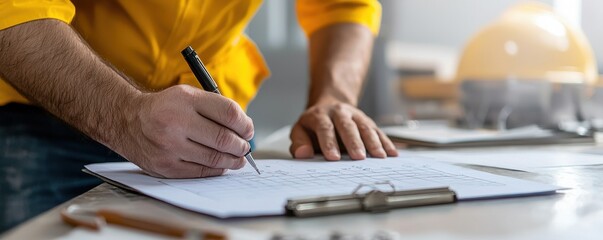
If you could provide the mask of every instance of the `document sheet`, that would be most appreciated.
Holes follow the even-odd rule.
[[[284,207],[288,198],[322,195],[349,194],[360,184],[368,184],[390,180],[398,190],[448,186],[456,192],[459,200],[518,196],[535,194],[552,193],[561,188],[556,186],[500,176],[434,161],[416,156],[380,159],[369,159],[358,161],[345,160],[334,162],[329,162],[322,160],[258,160],[257,165],[263,174],[259,175],[248,165],[239,170],[229,171],[223,176],[199,179],[161,179],[148,176],[132,163],[107,163],[86,165],[89,171],[127,186],[149,196],[183,208],[221,218],[272,215],[284,215]]]

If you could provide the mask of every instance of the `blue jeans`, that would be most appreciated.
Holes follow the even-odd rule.
[[[71,127],[42,109],[37,107],[13,103],[0,107],[0,233],[63,202],[83,193],[101,183],[98,179],[80,171],[85,164],[116,161],[126,161],[122,157]]]

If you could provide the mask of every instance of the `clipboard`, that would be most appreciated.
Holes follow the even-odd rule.
[[[457,201],[456,193],[448,187],[442,187],[397,191],[394,184],[389,181],[384,181],[368,184],[360,184],[353,190],[351,194],[346,195],[318,196],[288,199],[285,208],[285,214],[289,216],[306,217],[322,216],[365,211],[374,213],[385,212],[393,209],[432,205],[452,203]],[[83,172],[97,177],[110,184],[120,188],[134,192],[140,193],[140,192],[128,186],[112,180],[87,169],[82,169]],[[378,185],[385,185],[391,189],[390,191],[382,191],[378,189]],[[371,190],[365,193],[361,193],[362,189],[369,187]]]
[[[212,178],[179,180],[172,181],[154,178],[144,174],[139,167],[129,162],[87,164],[85,169],[135,189],[147,196],[181,208],[222,219],[242,217],[281,216],[287,213],[287,206],[291,215],[310,216],[314,214],[303,214],[305,209],[319,210],[323,206],[330,207],[335,203],[352,198],[356,205],[341,211],[318,211],[317,216],[321,213],[335,214],[340,212],[361,211],[385,211],[398,206],[398,195],[403,197],[408,195],[397,191],[422,188],[412,186],[435,187],[447,187],[454,190],[454,194],[448,189],[443,189],[445,194],[440,190],[431,198],[434,202],[422,201],[406,201],[407,205],[400,206],[418,206],[467,200],[551,194],[563,188],[553,185],[506,177],[454,166],[450,164],[428,161],[421,157],[388,160],[370,159],[363,161],[345,161],[338,164],[327,164],[311,161],[303,162],[280,159],[268,159],[263,162],[264,166],[270,166],[273,176],[263,175],[271,178],[263,181],[250,168],[234,174],[230,177],[245,181],[250,178],[258,182],[257,186],[245,186],[221,177]],[[379,190],[385,194],[381,201],[371,202],[379,195],[365,194],[367,189],[352,191],[360,183],[378,182],[389,176],[394,177],[390,182],[403,185],[396,185],[398,189],[372,186],[372,190]],[[357,173],[364,173],[366,182],[358,181]],[[297,198],[312,195],[321,197],[317,199]],[[287,186],[280,183],[285,179],[291,182]],[[455,179],[464,180],[471,176],[471,181],[454,181]],[[320,186],[328,181],[334,186]],[[484,185],[471,183],[483,183],[485,180],[490,184]],[[345,195],[334,199],[331,195]],[[223,189],[231,186],[231,192]],[[318,206],[304,205],[309,202]],[[434,175],[432,170],[442,172]],[[264,191],[271,194],[257,194]],[[418,173],[404,177],[408,173]],[[451,177],[450,181],[441,177]],[[367,171],[372,168],[377,171]],[[375,207],[387,204],[381,208]],[[318,186],[323,188],[311,189]],[[405,181],[414,179],[418,181]],[[445,199],[434,198],[437,196]]]
[[[346,195],[323,196],[299,198],[289,199],[285,207],[286,214],[290,216],[303,217],[312,217],[339,214],[357,212],[369,212],[376,213],[388,211],[392,209],[441,204],[453,203],[457,201],[456,193],[448,187],[443,187],[413,190],[408,190],[396,191],[395,186],[389,181],[384,181],[371,184],[361,184],[354,189],[352,194]],[[378,185],[387,185],[392,191],[382,191],[377,188]],[[365,193],[359,193],[364,187],[369,187],[372,189]]]

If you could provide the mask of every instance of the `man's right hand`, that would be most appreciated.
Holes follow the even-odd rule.
[[[177,85],[159,92],[142,94],[134,103],[128,114],[128,124],[121,139],[122,146],[119,152],[130,161],[136,164],[149,174],[156,177],[175,178],[195,178],[221,175],[228,169],[239,169],[245,165],[244,155],[250,150],[249,140],[253,137],[254,130],[252,121],[239,106],[236,102],[219,95],[186,85]]]
[[[50,19],[43,19],[20,24],[0,31],[0,76],[30,100],[131,161],[153,176],[171,178],[188,178],[220,175],[227,169],[241,168],[245,163],[242,157],[249,149],[248,141],[253,135],[253,123],[235,102],[218,95],[189,86],[177,86],[153,93],[144,93],[129,79],[109,65],[93,51],[69,25],[61,21]]]

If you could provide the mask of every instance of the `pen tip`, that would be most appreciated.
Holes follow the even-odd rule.
[[[261,175],[261,174],[258,168],[255,163],[255,161],[253,157],[249,152],[245,157],[252,166],[256,172],[260,175]]]

